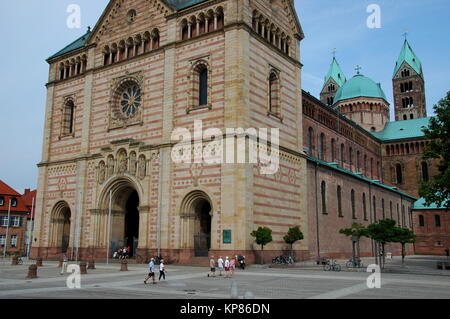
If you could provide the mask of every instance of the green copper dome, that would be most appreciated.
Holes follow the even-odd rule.
[[[381,98],[387,101],[386,97],[381,87],[381,85],[376,83],[371,79],[360,74],[356,74],[353,78],[349,80],[338,90],[334,99],[334,103],[337,103],[343,100],[351,99],[353,98],[362,97]]]

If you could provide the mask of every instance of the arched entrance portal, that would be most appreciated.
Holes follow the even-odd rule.
[[[208,256],[209,250],[211,247],[211,205],[206,199],[200,200],[195,208],[195,230],[194,241],[195,257]]]
[[[138,246],[139,234],[139,228],[140,216],[139,212],[140,200],[139,195],[135,187],[131,181],[124,179],[114,181],[110,188],[111,192],[111,221],[109,250],[110,256],[115,252],[124,247],[130,248],[129,257],[135,257]],[[109,211],[109,191],[104,194],[103,206],[108,213]]]
[[[212,224],[213,208],[212,203],[208,195],[202,191],[193,191],[186,196],[182,202],[180,209],[181,225],[182,232],[181,239],[181,248],[194,250],[194,256],[199,257],[208,256],[209,251],[211,248],[211,236]]]
[[[71,213],[69,206],[66,202],[62,201],[57,203],[53,209],[51,217],[50,243],[50,247],[54,247],[57,249],[57,253],[67,253],[69,248],[70,240]]]

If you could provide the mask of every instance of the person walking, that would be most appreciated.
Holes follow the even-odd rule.
[[[160,282],[162,277],[165,281],[166,280],[165,275],[166,272],[164,264],[164,260],[162,259],[159,266],[160,274],[159,279],[158,281]]]
[[[230,262],[230,277],[233,277],[235,271],[236,263],[237,255],[236,257],[231,259]]]
[[[64,253],[63,260],[61,270],[60,276],[61,275],[63,275],[67,270],[68,263],[68,259],[66,255]]]
[[[222,276],[222,272],[224,271],[224,262],[222,258],[222,256],[220,256],[218,260],[218,264],[219,276]]]
[[[225,272],[225,278],[230,278],[230,263],[229,258],[227,255],[224,266]]]
[[[216,272],[214,256],[211,256],[210,261],[210,271],[207,276],[208,277],[214,277],[216,276],[215,272]]]
[[[151,277],[153,281],[153,284],[156,284],[155,279],[155,267],[154,258],[151,258],[151,260],[149,264],[149,272],[147,277],[145,278],[144,283],[147,284],[147,282]]]

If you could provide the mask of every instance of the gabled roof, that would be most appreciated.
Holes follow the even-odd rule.
[[[412,49],[407,40],[405,40],[401,51],[398,59],[395,66],[393,76],[394,78],[403,64],[404,63],[408,64],[411,67],[420,75],[423,75],[422,66],[420,59],[417,56]]]
[[[88,27],[88,31],[82,36],[67,46],[50,57],[49,56],[48,60],[65,54],[76,50],[84,47],[91,33],[90,27],[89,29]]]
[[[334,57],[327,74],[325,78],[324,87],[325,87],[331,77],[341,88],[346,81],[346,78],[340,66],[335,57]]]
[[[371,79],[362,75],[363,74],[358,74],[348,81],[338,90],[334,99],[335,104],[340,101],[360,97],[379,98],[384,99],[387,103],[387,99],[379,83],[376,83]]]
[[[425,135],[422,130],[423,128],[428,127],[431,116],[426,118],[422,118],[410,120],[397,121],[393,122],[388,122],[385,127],[383,131],[377,132],[371,132],[372,135],[385,142],[388,141],[392,141],[404,139],[419,138],[424,137]]]
[[[20,194],[8,185],[1,180],[0,181],[0,195],[16,196],[20,196]]]
[[[434,203],[433,202],[430,206],[426,206],[426,202],[424,198],[421,198],[415,202],[413,208],[413,210],[446,210],[444,203],[442,206],[438,206]]]

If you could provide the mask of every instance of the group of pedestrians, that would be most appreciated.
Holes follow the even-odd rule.
[[[151,277],[152,279],[153,284],[156,284],[156,279],[155,268],[156,270],[155,259],[153,258],[151,258],[151,260],[148,266],[148,275],[144,280],[144,284],[147,284],[147,282]],[[162,277],[164,281],[165,280],[167,280],[165,276],[167,271],[165,268],[164,261],[163,259],[160,260],[159,269],[159,278],[158,282],[162,281],[161,280]]]
[[[232,278],[234,274],[238,257],[236,255],[235,258],[230,259],[227,255],[224,262],[222,256],[219,256],[219,257],[216,263],[214,256],[211,256],[210,261],[210,271],[207,275],[207,277],[216,277],[216,264],[219,274],[219,276],[222,276],[223,271],[225,274],[224,278]]]

